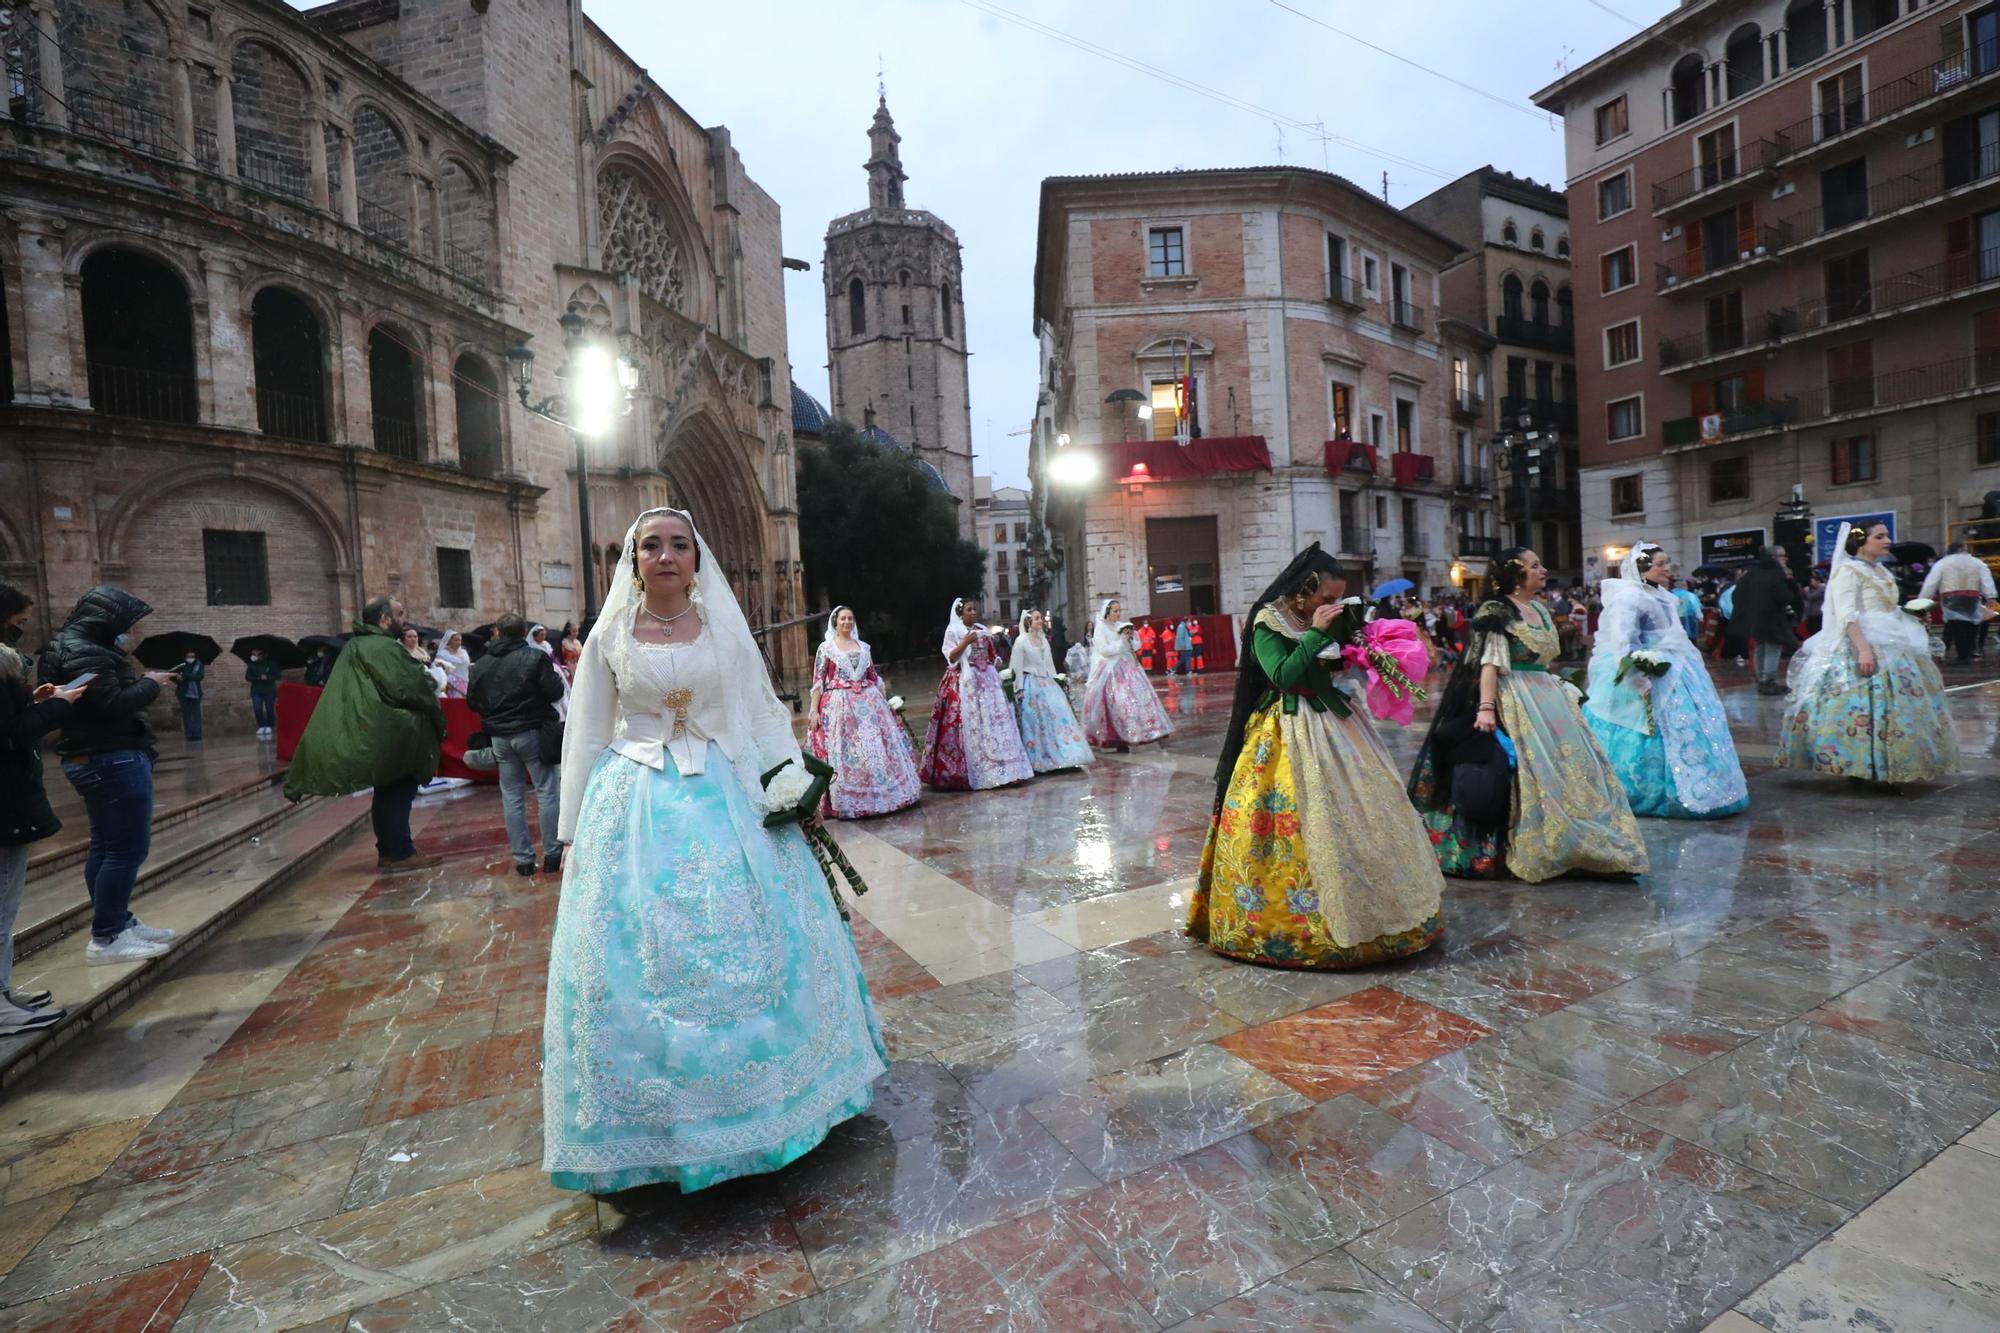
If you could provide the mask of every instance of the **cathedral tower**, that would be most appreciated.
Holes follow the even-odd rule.
[[[884,100],[879,101],[869,132],[868,208],[836,219],[828,227],[822,270],[826,293],[832,408],[834,416],[858,424],[871,412],[876,426],[936,470],[960,506],[960,530],[971,535],[973,467],[960,250],[954,230],[928,211],[906,208],[899,136]]]

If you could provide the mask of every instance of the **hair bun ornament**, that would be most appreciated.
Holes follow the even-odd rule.
[[[1845,542],[1845,553],[1851,556],[1858,554],[1859,549],[1866,542],[1869,530],[1861,527],[1851,527]]]

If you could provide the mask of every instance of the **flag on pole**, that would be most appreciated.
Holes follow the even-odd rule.
[[[1186,343],[1182,373],[1176,386],[1176,400],[1177,418],[1175,435],[1176,443],[1185,448],[1192,439],[1192,423],[1194,407],[1194,382],[1192,372],[1192,339]]]

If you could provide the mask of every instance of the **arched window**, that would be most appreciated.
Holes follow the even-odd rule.
[[[379,453],[414,461],[421,461],[425,452],[424,419],[422,413],[422,375],[414,344],[400,332],[378,325],[367,338],[374,446]]]
[[[955,336],[955,324],[953,308],[953,292],[948,283],[940,287],[942,327],[943,335],[948,338]]]
[[[1557,318],[1558,326],[1564,328],[1573,328],[1573,300],[1572,291],[1569,285],[1564,284],[1557,290],[1556,297]]]
[[[1560,234],[1557,241],[1556,253],[1559,258],[1568,258],[1570,254],[1570,242],[1567,234]]]
[[[1672,124],[1678,125],[1700,114],[1706,107],[1705,87],[1706,75],[1703,57],[1697,53],[1688,53],[1675,63],[1670,74],[1670,118]]]
[[[1503,278],[1502,286],[1503,306],[1503,316],[1510,319],[1518,320],[1523,318],[1523,284],[1517,275],[1510,273]]]
[[[1755,23],[1742,25],[1730,35],[1725,46],[1725,93],[1727,98],[1734,99],[1760,86],[1765,78],[1764,45],[1760,28]]]
[[[460,467],[468,475],[491,478],[501,470],[500,388],[497,376],[483,359],[466,352],[455,361],[453,369],[453,384]]]
[[[1538,253],[1546,250],[1546,242],[1543,230],[1539,226],[1531,229],[1530,242],[1530,248]]]
[[[1788,53],[1788,68],[1797,68],[1820,58],[1826,54],[1828,47],[1825,6],[1821,0],[1790,0],[1785,12],[1786,49]]]
[[[326,363],[322,327],[313,309],[295,293],[278,287],[265,287],[252,301],[252,346],[258,426],[263,434],[324,443],[329,442]]]
[[[848,288],[848,303],[850,334],[859,335],[865,333],[866,321],[866,294],[862,280],[858,276],[851,279]]]
[[[616,162],[600,173],[597,186],[603,269],[628,275],[644,294],[683,315],[694,315],[693,292],[686,274],[682,231],[671,221],[671,211],[663,197],[648,179],[628,166]]]
[[[903,269],[898,272],[898,280],[899,286],[907,288],[910,284],[911,278],[910,270]]]
[[[489,286],[489,257],[495,250],[494,216],[490,200],[480,180],[459,163],[447,157],[440,167],[440,190],[446,246],[446,267],[461,280],[481,286]]]
[[[1509,245],[1518,245],[1518,229],[1516,224],[1512,219],[1508,219],[1503,223],[1502,232],[1502,243]]]
[[[311,186],[308,158],[306,113],[311,105],[307,82],[292,62],[274,48],[260,41],[248,41],[237,47],[231,61],[233,115],[237,148],[236,171],[244,181],[270,192],[302,200],[310,198]]]
[[[1549,321],[1551,292],[1547,283],[1538,278],[1533,284],[1529,291],[1531,318],[1538,325],[1546,325]]]
[[[376,108],[363,104],[353,115],[355,169],[360,223],[363,229],[383,240],[408,249],[412,244],[406,147],[396,126]]]
[[[173,38],[154,6],[143,3],[106,4],[99,2],[33,6],[39,21],[46,26],[53,17],[56,45],[61,54],[67,104],[74,134],[117,141],[139,152],[170,159],[178,158],[180,140],[170,75],[174,62]],[[34,70],[35,52],[31,46],[25,68]],[[38,89],[37,99],[46,103],[49,94]]]
[[[92,407],[98,412],[161,421],[191,423],[198,419],[191,304],[181,278],[165,264],[138,251],[110,248],[90,254],[81,267],[81,289],[88,385]]]

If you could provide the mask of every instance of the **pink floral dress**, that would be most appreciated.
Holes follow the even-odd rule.
[[[834,768],[836,773],[822,806],[822,814],[844,819],[881,815],[907,808],[919,799],[920,784],[907,730],[889,707],[867,643],[844,650],[829,641],[821,645],[815,663],[813,688],[818,698],[816,715],[807,740],[813,753]]]

